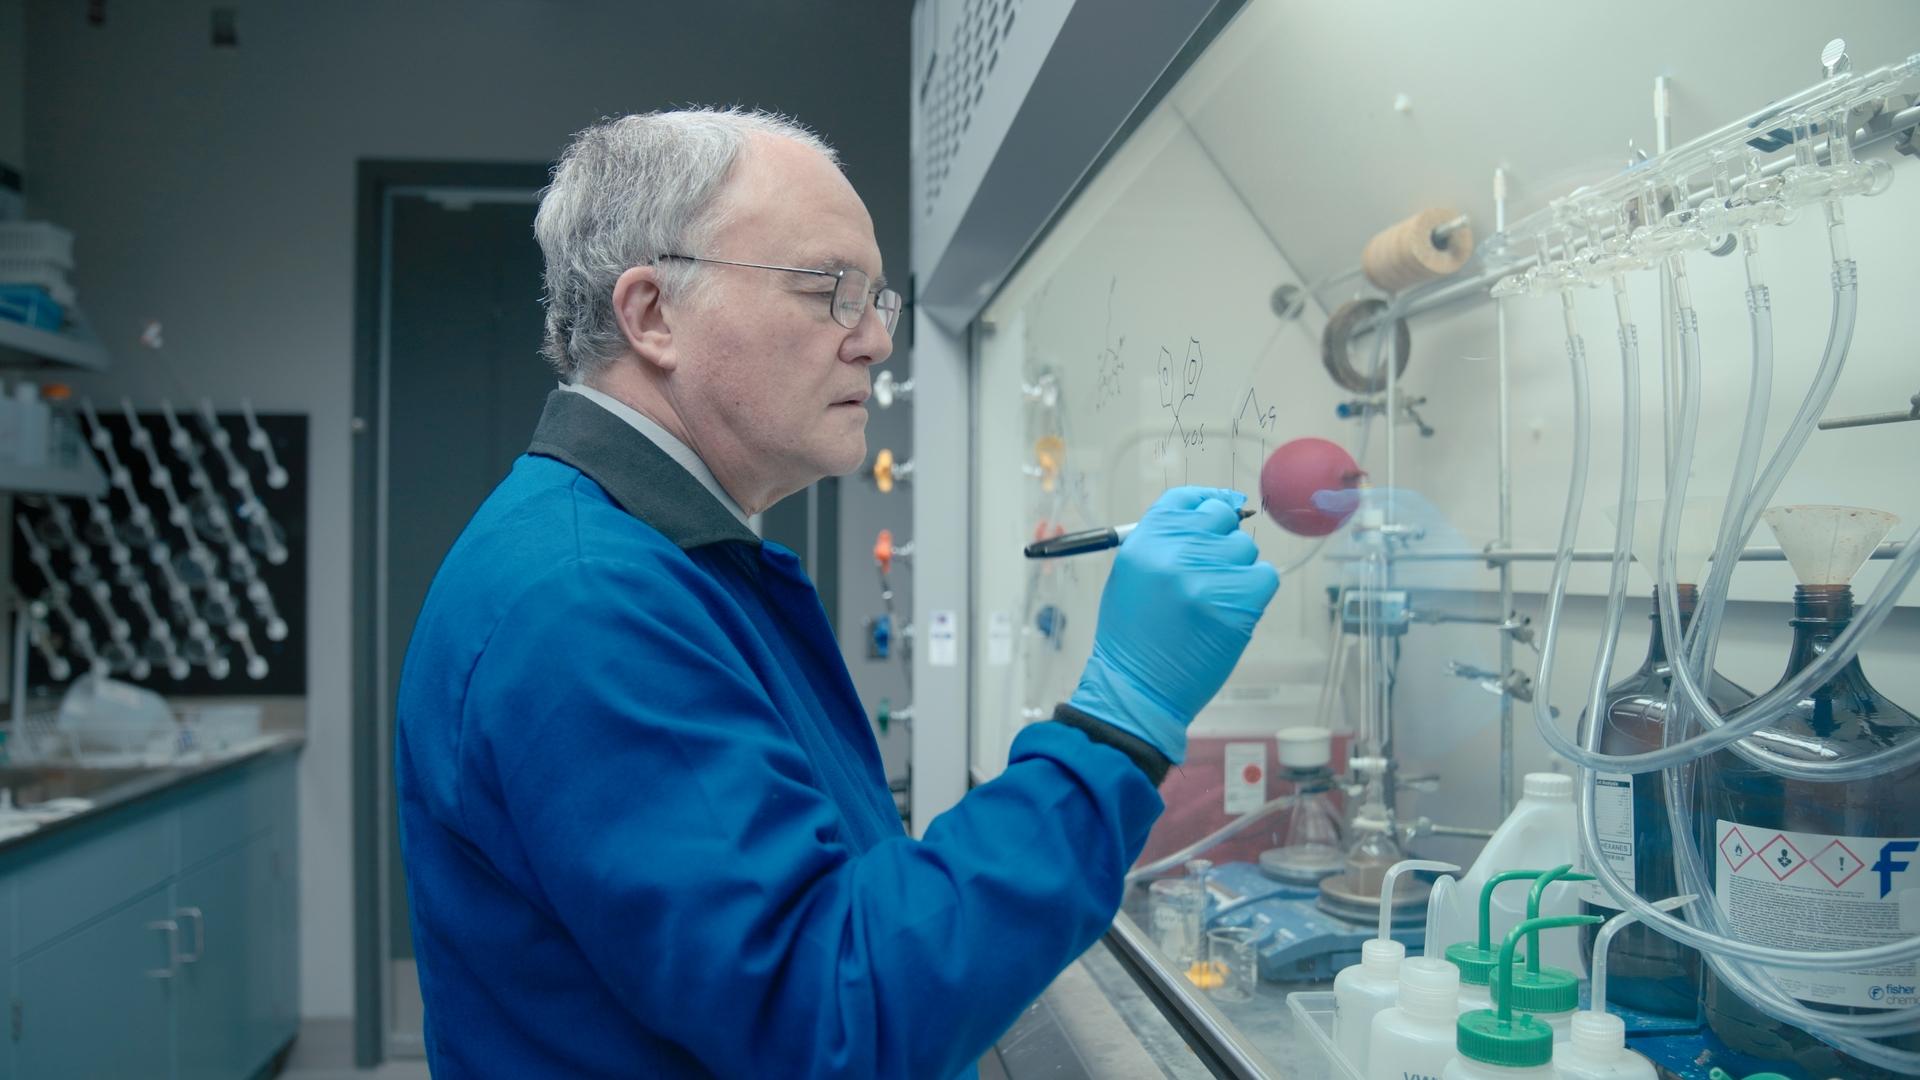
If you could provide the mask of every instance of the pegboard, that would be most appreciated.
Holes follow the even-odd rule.
[[[88,411],[81,429],[111,483],[99,499],[26,495],[14,501],[12,582],[31,613],[28,686],[61,685],[103,662],[114,677],[170,696],[302,696],[306,691],[307,416],[215,411]]]
[[[923,163],[924,214],[931,215],[939,200],[964,137],[972,126],[975,111],[985,93],[987,80],[999,63],[1001,46],[1011,31],[1023,0],[963,0],[961,11],[945,41],[937,43],[926,58],[921,74],[919,130],[925,134]]]

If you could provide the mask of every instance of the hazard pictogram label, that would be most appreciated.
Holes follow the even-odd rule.
[[[1840,888],[1862,869],[1862,861],[1848,846],[1835,839],[1811,858],[1814,867],[1833,887]]]
[[[1758,856],[1777,880],[1783,881],[1793,874],[1807,862],[1806,857],[1783,835],[1777,834],[1759,849]]]
[[[1720,845],[1721,852],[1731,870],[1737,871],[1754,856],[1754,850],[1738,828],[1730,829]]]

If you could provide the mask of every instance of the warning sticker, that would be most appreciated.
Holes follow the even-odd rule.
[[[1257,808],[1268,800],[1265,768],[1268,744],[1264,742],[1227,743],[1224,750],[1224,813],[1231,815],[1242,814]]]
[[[1633,776],[1626,774],[1595,772],[1594,822],[1601,853],[1608,865],[1627,887],[1636,888],[1634,864],[1635,846],[1633,794]],[[1618,908],[1597,880],[1580,885],[1581,895],[1588,903],[1610,909]],[[1584,872],[1593,872],[1583,865]]]
[[[1913,913],[1920,908],[1920,840],[1826,835],[1768,829],[1719,820],[1716,833],[1719,856],[1715,877],[1715,900],[1735,937],[1786,948],[1822,951],[1868,947],[1902,940],[1913,933]],[[1803,1001],[1866,1008],[1890,1008],[1920,1004],[1920,968],[1912,961],[1859,971],[1827,972],[1769,969],[1785,990]]]

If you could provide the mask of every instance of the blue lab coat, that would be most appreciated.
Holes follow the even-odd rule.
[[[1155,787],[1167,763],[1139,742],[1069,708],[1019,734],[1004,775],[970,793],[916,841],[903,833],[869,726],[814,589],[791,551],[756,538],[662,449],[586,397],[556,391],[529,450],[476,514],[439,569],[410,641],[397,702],[396,778],[429,1060],[436,1077],[950,1077],[963,1074],[1065,966],[1100,937],[1120,904],[1124,878],[1162,806]]]

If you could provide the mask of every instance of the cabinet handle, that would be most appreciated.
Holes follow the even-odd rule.
[[[149,977],[157,979],[170,979],[176,974],[180,960],[178,949],[178,922],[172,919],[150,921],[147,925],[149,929],[163,932],[167,934],[169,963],[166,968],[148,969],[146,973]]]
[[[176,910],[176,916],[191,918],[194,926],[193,941],[193,950],[191,954],[181,956],[180,960],[182,964],[198,962],[204,953],[204,919],[202,910],[197,907],[183,907]]]

